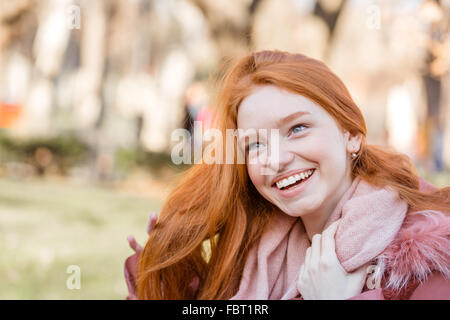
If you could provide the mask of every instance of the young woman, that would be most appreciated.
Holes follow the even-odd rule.
[[[218,107],[218,126],[225,138],[227,129],[242,129],[231,147],[245,155],[246,164],[199,164],[193,166],[167,200],[156,223],[156,216],[151,217],[149,239],[142,250],[132,238],[130,244],[138,252],[126,261],[125,273],[130,291],[129,298],[154,299],[341,299],[353,298],[382,299],[450,298],[450,258],[450,188],[436,189],[419,179],[410,160],[404,155],[366,143],[366,126],[362,115],[342,81],[321,62],[302,55],[276,51],[262,51],[244,57],[231,67],[224,77]],[[278,132],[278,139],[273,140],[259,133],[259,129]],[[210,253],[205,257],[204,240],[209,240]]]

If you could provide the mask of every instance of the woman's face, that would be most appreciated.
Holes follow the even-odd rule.
[[[246,161],[249,176],[255,187],[263,197],[275,205],[287,214],[296,217],[324,210],[328,212],[333,210],[339,200],[351,184],[351,160],[350,153],[359,151],[360,144],[360,138],[350,136],[348,132],[341,130],[337,123],[324,109],[308,98],[276,87],[268,85],[255,87],[254,91],[242,101],[238,113],[237,126],[241,130],[239,136],[239,146],[244,150],[248,147],[248,153]],[[278,129],[279,137],[277,147],[270,138],[270,129]],[[254,134],[260,129],[267,129],[268,136]]]

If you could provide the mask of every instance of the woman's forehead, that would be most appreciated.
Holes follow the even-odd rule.
[[[291,120],[290,118],[304,115],[321,116],[326,113],[324,109],[311,100],[301,95],[273,86],[261,86],[252,91],[252,93],[243,100],[239,107],[238,114],[237,124],[239,128],[266,127],[278,127],[282,123],[284,119]]]

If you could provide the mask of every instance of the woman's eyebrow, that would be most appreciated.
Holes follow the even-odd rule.
[[[309,115],[312,113],[305,111],[299,111],[285,117],[281,119],[276,121],[277,128],[282,126],[286,123],[288,123],[293,120],[301,116],[305,115]],[[251,134],[244,134],[238,138],[237,142],[240,144],[242,143],[246,144],[247,139],[253,138],[257,140],[258,138],[258,132],[254,133],[254,132],[249,133]],[[256,134],[256,138],[254,138],[255,136]]]
[[[296,112],[288,116],[281,119],[276,122],[277,126],[280,127],[287,123],[288,123],[296,118],[297,118],[304,115],[310,114],[309,112],[303,111],[298,111],[300,112]]]

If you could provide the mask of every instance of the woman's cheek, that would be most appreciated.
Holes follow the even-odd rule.
[[[313,138],[315,137],[311,137],[298,142],[296,148],[296,157],[304,161],[308,162],[308,164],[314,164],[318,165],[324,157],[327,150],[328,146],[324,145],[321,139]]]
[[[314,159],[318,166],[321,174],[321,177],[328,181],[328,183],[332,184],[342,180],[345,172],[345,154],[341,154],[343,152],[335,147],[337,146],[329,145],[323,148],[319,148],[314,155]]]
[[[261,166],[257,164],[250,164],[250,162],[247,166],[249,176],[252,182],[257,189],[258,189],[264,185],[264,176],[263,176],[260,174],[261,170]]]

